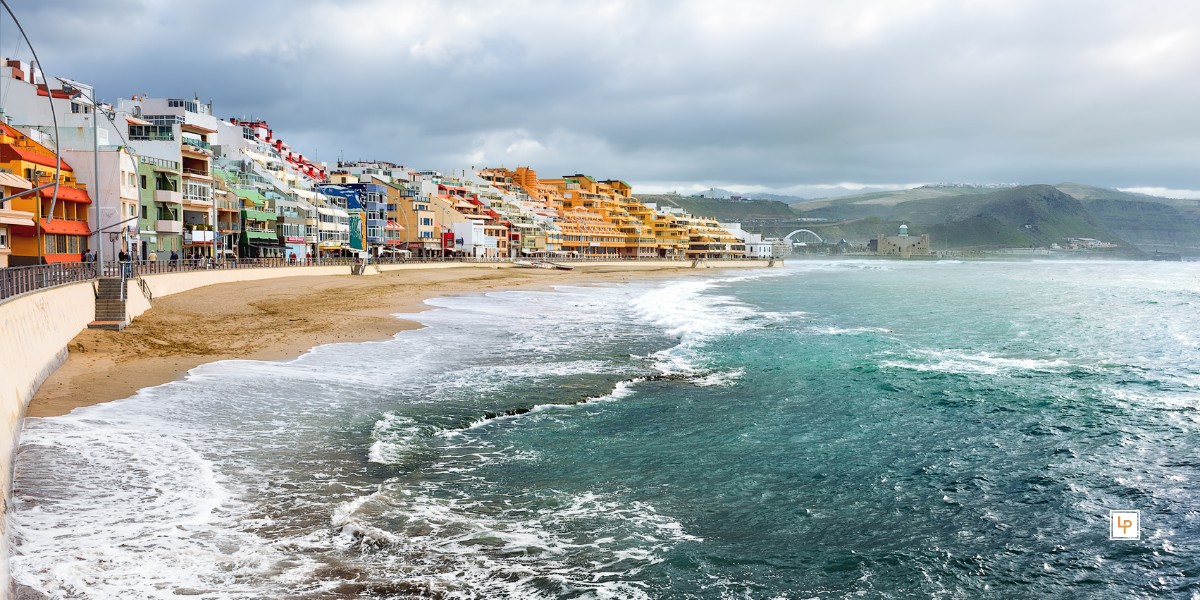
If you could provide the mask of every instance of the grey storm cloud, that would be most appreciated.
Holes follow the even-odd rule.
[[[1069,180],[1116,187],[1153,186],[1195,189],[1200,132],[1195,74],[1200,62],[1200,5],[1184,1],[1154,3],[1009,0],[896,2],[884,0],[833,3],[812,1],[461,1],[239,2],[16,0],[12,4],[50,73],[92,83],[105,100],[134,94],[211,99],[219,116],[265,117],[281,138],[318,159],[380,159],[447,170],[476,166],[528,164],[550,175],[578,172],[622,178],[646,189],[684,189],[714,186],[784,190],[841,182],[879,185],[933,181],[1056,183]],[[16,47],[11,25],[0,40],[6,54]]]

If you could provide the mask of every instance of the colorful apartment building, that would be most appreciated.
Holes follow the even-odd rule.
[[[8,226],[9,265],[25,265],[80,261],[84,251],[90,248],[92,231],[88,224],[88,214],[92,202],[85,185],[77,181],[73,168],[64,161],[59,163],[54,152],[7,124],[0,123],[0,167],[31,183],[31,188],[54,181],[56,164],[60,170],[57,189],[53,186],[8,201],[8,209],[33,214],[33,225],[17,224]]]
[[[218,119],[212,115],[212,104],[187,99],[134,97],[119,100],[116,111],[125,118],[117,124],[123,126],[123,137],[136,146],[140,155],[180,164],[181,219],[182,238],[180,245],[184,255],[212,256],[218,254],[217,211],[215,203],[213,167],[213,145],[217,143]],[[161,252],[171,249],[156,240],[155,249]],[[174,214],[173,209],[159,212],[165,215]],[[163,199],[174,197],[168,193]]]

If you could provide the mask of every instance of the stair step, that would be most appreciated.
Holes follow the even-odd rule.
[[[88,329],[96,329],[116,331],[120,331],[128,324],[123,320],[104,320],[98,319],[88,324]]]

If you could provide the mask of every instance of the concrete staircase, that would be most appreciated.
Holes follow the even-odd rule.
[[[122,330],[128,323],[124,291],[125,281],[118,277],[106,277],[98,279],[95,313],[95,320],[87,326],[92,329],[100,329],[116,331]]]

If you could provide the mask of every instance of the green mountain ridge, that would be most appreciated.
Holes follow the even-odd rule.
[[[673,194],[659,194],[655,195],[639,195],[638,198],[643,202],[652,202],[660,205],[680,208],[689,213],[698,216],[710,217],[726,222],[739,222],[758,219],[794,219],[797,215],[786,203],[772,200],[759,200],[732,202],[728,200],[697,197],[693,196],[685,197]]]
[[[875,222],[888,233],[901,223],[909,223],[913,234],[930,233],[934,247],[942,248],[992,248],[1046,246],[1055,243],[1063,244],[1068,237],[1090,237],[1124,246],[1134,253],[1159,251],[1194,256],[1200,255],[1200,201],[1168,199],[1073,183],[1055,185],[1030,185],[996,189],[949,186],[930,186],[905,190],[849,196],[792,205],[806,217],[827,219],[838,223],[837,228],[844,231],[849,223],[865,220]]]

